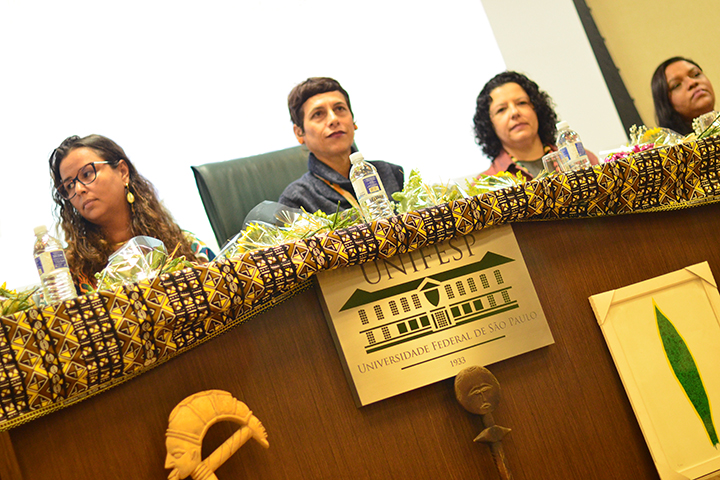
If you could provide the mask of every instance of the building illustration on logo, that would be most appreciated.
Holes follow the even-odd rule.
[[[390,287],[371,292],[360,289],[355,290],[339,311],[355,310],[362,326],[358,333],[366,338],[365,351],[369,354],[448,329],[487,318],[519,307],[517,300],[513,300],[511,293],[512,286],[504,283],[501,267],[516,260],[488,251],[480,261]]]

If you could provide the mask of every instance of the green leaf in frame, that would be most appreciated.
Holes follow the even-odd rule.
[[[686,343],[671,321],[661,312],[653,298],[653,304],[658,330],[664,349],[667,358],[675,376],[680,384],[703,424],[711,442],[716,448],[719,443],[712,417],[709,399],[695,361]]]

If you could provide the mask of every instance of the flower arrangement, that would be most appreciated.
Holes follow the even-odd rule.
[[[467,181],[467,190],[468,195],[473,196],[510,187],[524,183],[526,180],[524,176],[519,172],[515,174],[503,171],[495,175],[485,175],[481,174],[471,180]],[[536,178],[542,178],[540,175]]]
[[[613,151],[603,159],[605,163],[628,157],[630,155],[657,147],[675,145],[688,139],[670,129],[660,127],[650,128],[644,125],[638,126],[633,124],[629,130],[630,141],[626,147],[622,147],[619,151]]]
[[[32,297],[39,287],[37,287],[18,292],[14,290],[7,289],[6,283],[3,283],[0,287],[0,315],[4,316],[28,309],[29,308],[35,306],[35,304]]]
[[[672,130],[666,128],[658,127],[649,129],[644,125],[639,127],[632,125],[629,132],[631,141],[629,145],[631,146],[652,144],[655,146],[659,146],[674,145],[680,143],[684,140],[683,136]]]
[[[168,256],[163,242],[154,238],[145,236],[139,236],[131,239],[119,250],[109,257],[108,265],[102,271],[95,274],[96,279],[98,280],[96,290],[112,290],[124,284],[151,278],[163,273],[170,273],[193,265],[183,257],[173,258],[179,246],[175,247],[172,253]]]
[[[403,190],[392,194],[393,200],[397,201],[396,208],[397,212],[401,214],[411,211],[436,205],[458,199],[463,198],[463,194],[460,189],[456,184],[440,184],[428,185],[423,182],[419,171],[412,169],[407,181],[404,186]]]
[[[276,246],[281,244],[346,227],[360,223],[360,216],[355,208],[343,211],[337,210],[334,214],[328,215],[321,211],[310,213],[304,210],[295,211],[290,209],[282,209],[276,214],[277,220],[283,225],[276,225],[259,221],[251,223],[226,244],[217,256],[216,260],[233,257],[247,252]]]
[[[697,136],[698,140],[720,134],[720,112],[716,111],[711,111],[693,120],[692,125],[694,132]]]

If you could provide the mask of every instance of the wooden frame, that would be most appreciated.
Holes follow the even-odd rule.
[[[671,273],[615,290],[591,296],[590,301],[661,478],[665,480],[687,480],[720,478],[720,444],[715,427],[720,417],[713,415],[712,407],[720,404],[720,333],[720,294],[708,263],[704,262]]]

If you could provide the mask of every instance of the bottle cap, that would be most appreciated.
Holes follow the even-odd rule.
[[[558,130],[569,129],[569,125],[568,122],[563,120],[563,121],[558,122],[556,125],[556,129]]]
[[[48,230],[46,226],[45,225],[41,225],[34,228],[34,234],[37,235],[42,235],[48,232]]]
[[[350,155],[350,159],[351,163],[356,163],[364,160],[363,154],[359,152],[355,152]]]

